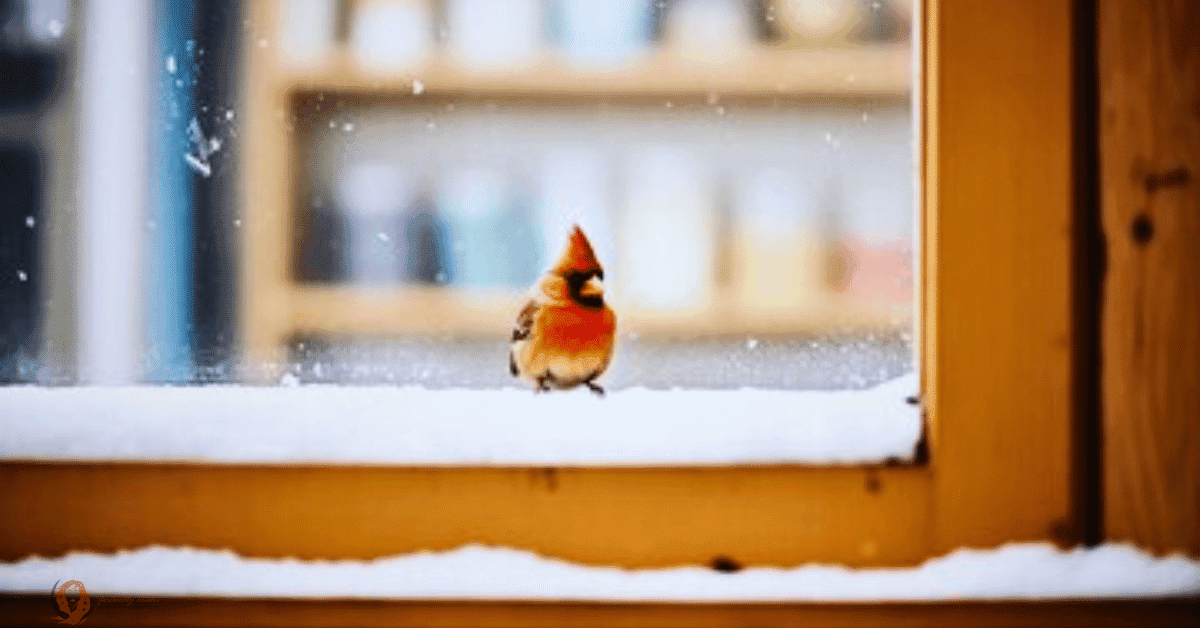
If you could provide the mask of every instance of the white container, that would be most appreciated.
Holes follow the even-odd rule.
[[[736,63],[753,49],[755,43],[754,32],[749,11],[745,3],[738,0],[678,0],[668,15],[665,30],[667,45],[686,60],[708,66]]]
[[[348,274],[354,283],[377,285],[398,283],[405,271],[407,254],[404,234],[399,232],[399,215],[412,201],[413,187],[394,165],[382,162],[361,162],[349,166],[342,173],[337,183],[338,201],[348,221]]]
[[[562,27],[562,49],[569,63],[577,68],[612,69],[630,64],[647,52],[649,47],[650,13],[645,0],[560,0],[557,7]]]
[[[485,72],[512,71],[530,67],[536,62],[543,50],[543,13],[541,0],[447,0],[448,45],[456,63],[469,70]]]
[[[329,59],[334,42],[337,0],[285,0],[279,4],[280,43],[281,63],[286,66],[298,69],[309,69],[321,66]]]
[[[350,45],[354,58],[363,70],[373,74],[391,74],[414,70],[428,62],[433,50],[433,28],[428,3],[421,0],[367,0],[355,3]]]
[[[625,204],[621,222],[622,278],[618,288],[629,301],[647,309],[682,313],[703,309],[711,305],[716,286],[717,212],[712,175],[688,151],[672,147],[658,147],[639,150],[629,161]]]

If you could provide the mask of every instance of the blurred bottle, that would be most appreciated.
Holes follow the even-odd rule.
[[[821,217],[821,190],[815,182],[804,180],[797,172],[779,167],[768,167],[749,172],[738,180],[735,191],[736,207],[733,223],[733,285],[737,301],[749,311],[763,312],[784,311],[808,307],[824,292],[825,265],[823,224]]]
[[[450,228],[451,254],[451,269],[455,284],[475,288],[494,288],[519,286],[535,276],[538,246],[531,224],[528,197],[520,183],[509,174],[492,167],[479,167],[461,171],[450,176],[445,181],[441,194]]]
[[[688,150],[672,147],[640,149],[630,160],[621,229],[622,257],[621,293],[637,304],[655,310],[682,313],[706,308],[712,304],[716,287],[718,206],[712,177]]]
[[[426,285],[442,285],[451,282],[448,226],[439,213],[432,195],[427,190],[417,195],[402,217],[402,231],[406,245],[406,279],[411,282]]]
[[[406,240],[396,233],[400,209],[409,204],[413,192],[412,187],[395,166],[380,162],[363,162],[347,167],[338,181],[339,201],[347,216],[349,232],[347,257],[349,276],[353,282],[365,284],[385,284],[398,282],[402,274],[401,261],[407,259]]]
[[[578,223],[588,236],[600,261],[606,268],[606,281],[610,286],[619,281],[620,271],[617,267],[617,237],[612,224],[611,215],[613,204],[611,165],[600,153],[588,147],[551,149],[542,159],[538,175],[538,192],[540,239],[543,245],[541,258],[535,266],[540,270],[549,265],[560,253],[572,226]]]
[[[299,211],[298,222],[302,227],[295,271],[298,280],[306,282],[336,282],[345,280],[347,264],[346,256],[348,233],[346,214],[325,200],[333,195],[326,193],[313,194],[310,202]]]

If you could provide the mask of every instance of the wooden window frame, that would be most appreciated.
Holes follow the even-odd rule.
[[[928,459],[918,464],[843,467],[759,466],[712,468],[450,468],[208,465],[129,463],[0,463],[0,560],[81,550],[105,551],[159,544],[231,549],[243,556],[362,559],[476,543],[518,547],[573,561],[635,568],[708,563],[720,555],[744,565],[792,566],[817,561],[858,567],[911,565],[961,546],[988,547],[1011,541],[1076,540],[1073,450],[1072,183],[1072,65],[1070,0],[1027,2],[957,2],[927,0],[923,16],[920,114],[923,230],[921,300],[922,387],[928,434]],[[274,106],[244,118],[244,174],[248,208],[286,188],[287,165],[267,154],[278,125]],[[255,84],[252,65],[245,97],[284,106],[272,86]],[[283,229],[282,225],[256,224],[249,229]]]

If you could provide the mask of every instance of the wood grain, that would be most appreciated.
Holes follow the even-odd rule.
[[[1141,2],[1110,1],[1099,4],[1099,42],[1102,216],[1108,251],[1108,272],[1104,294],[1103,337],[1104,490],[1106,535],[1113,540],[1131,540],[1160,552],[1182,550],[1200,556],[1200,88],[1200,3],[1183,0],[1148,0]]]
[[[176,627],[337,627],[522,628],[618,627],[623,628],[711,628],[738,626],[779,627],[872,627],[959,626],[977,628],[1025,626],[1079,627],[1114,626],[1192,627],[1200,623],[1200,606],[1196,599],[1111,600],[1038,602],[1030,601],[912,603],[670,604],[639,604],[483,602],[456,601],[432,602],[365,600],[162,598],[108,599],[93,596],[94,607],[85,624],[90,627],[116,626],[132,628],[141,626]],[[48,595],[0,595],[0,627],[52,625],[53,606]]]
[[[926,177],[938,231],[926,244],[934,260],[926,267],[937,293],[927,297],[933,322],[926,331],[936,351],[925,356],[926,379],[937,393],[930,408],[936,489],[935,551],[1055,536],[1071,519],[1071,312],[1070,271],[1072,195],[1071,124],[1071,2],[1057,1],[1025,2],[935,2],[929,9],[936,17],[928,36],[937,41],[936,75],[928,86],[932,117],[926,120],[928,148],[935,163]]]
[[[723,555],[741,564],[793,566],[811,561],[858,565],[914,565],[929,555],[930,478],[926,469],[907,467],[800,467],[571,469],[209,466],[178,464],[60,464],[2,463],[0,471],[0,560],[12,560],[32,553],[55,557],[75,548],[106,552],[155,544],[231,549],[244,556],[366,559],[424,550],[447,550],[470,542],[514,547],[579,562],[636,568],[708,563]]]
[[[924,93],[925,199],[923,374],[930,427],[930,464],[894,467],[780,467],[616,469],[493,469],[275,466],[267,467],[166,464],[0,463],[0,560],[78,550],[109,551],[154,543],[232,549],[248,557],[369,558],[475,542],[512,546],[584,563],[640,567],[707,563],[722,555],[746,565],[794,565],[815,561],[859,566],[910,565],[957,547],[1053,538],[1071,513],[1070,276],[1071,159],[1070,0],[928,4]],[[279,119],[284,96],[253,82],[269,73],[253,61],[248,71],[246,212],[252,274],[243,286],[263,320],[244,320],[247,346],[270,350],[293,308],[290,296],[264,288],[285,280],[286,256],[277,245],[287,239],[286,204],[278,200],[289,176],[276,151],[286,152],[287,121]],[[257,26],[271,21],[258,1],[251,8]]]

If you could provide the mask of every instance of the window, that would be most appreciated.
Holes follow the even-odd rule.
[[[246,555],[363,558],[477,542],[514,546],[576,561],[633,566],[707,563],[719,555],[747,564],[791,564],[820,560],[849,564],[910,564],[953,547],[1070,534],[1071,506],[1069,414],[1071,328],[1068,285],[1070,184],[1069,45],[1065,37],[1044,35],[1069,31],[1069,3],[960,5],[931,2],[924,7],[920,126],[924,149],[921,266],[922,403],[929,420],[929,457],[923,464],[844,466],[633,467],[520,468],[462,467],[80,464],[5,463],[8,504],[20,504],[22,517],[0,517],[2,555],[55,554],[78,547],[106,550],[157,543],[228,547]],[[284,131],[248,121],[241,134],[248,207],[271,207],[282,215],[296,206],[275,198],[298,166],[270,153],[288,145]],[[243,295],[262,302],[246,310],[245,329],[281,329],[272,312],[292,307],[276,286],[290,278],[289,248],[258,245],[247,261],[269,280]],[[304,96],[261,77],[264,66],[249,66],[243,98],[272,103],[254,115],[273,117]],[[261,222],[241,238],[286,243],[287,221]],[[81,486],[68,518],[49,486]],[[252,4],[251,25],[270,24],[271,3]],[[248,41],[268,49],[277,38],[251,29]],[[201,163],[211,130],[200,128],[204,141],[191,141]],[[248,346],[279,346],[247,332]],[[114,502],[129,507],[112,515]]]

